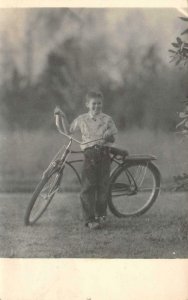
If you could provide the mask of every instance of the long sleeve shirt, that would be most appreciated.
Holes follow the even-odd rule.
[[[83,114],[76,118],[72,123],[70,127],[70,132],[72,133],[76,131],[76,130],[80,130],[82,137],[82,142],[88,142],[87,144],[83,145],[81,145],[81,149],[83,150],[89,147],[91,147],[97,144],[98,145],[102,145],[107,146],[112,144],[103,140],[102,139],[104,134],[113,135],[117,134],[117,129],[114,122],[111,117],[103,113],[101,113],[95,116],[91,116],[90,112]],[[89,142],[92,141],[94,142]]]

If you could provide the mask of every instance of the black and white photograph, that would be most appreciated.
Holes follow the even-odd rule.
[[[153,7],[92,7],[33,7],[27,8],[0,8],[0,171],[0,258],[74,258],[163,259],[188,258],[188,83],[188,7]]]

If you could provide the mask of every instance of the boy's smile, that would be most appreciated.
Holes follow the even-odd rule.
[[[89,113],[92,115],[90,116],[95,116],[101,113],[103,104],[102,105],[102,100],[100,99],[91,98],[89,102],[86,104],[88,105],[86,105],[89,110]]]

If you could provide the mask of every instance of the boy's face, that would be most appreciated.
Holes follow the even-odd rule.
[[[86,105],[89,110],[90,113],[92,113],[90,114],[94,116],[99,114],[100,112],[101,114],[103,104],[102,101],[102,99],[98,98],[91,98],[87,104]]]

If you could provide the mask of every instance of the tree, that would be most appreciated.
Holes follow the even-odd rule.
[[[175,62],[176,66],[177,65],[181,63],[183,63],[185,66],[188,62],[188,42],[184,41],[179,37],[177,37],[176,40],[176,42],[173,42],[172,45],[175,48],[173,49],[169,49],[169,51],[172,55],[171,56],[171,61],[169,62]],[[181,20],[187,22],[188,22],[188,18],[186,17],[180,17]],[[188,28],[181,33],[181,35],[183,35],[188,34]]]

